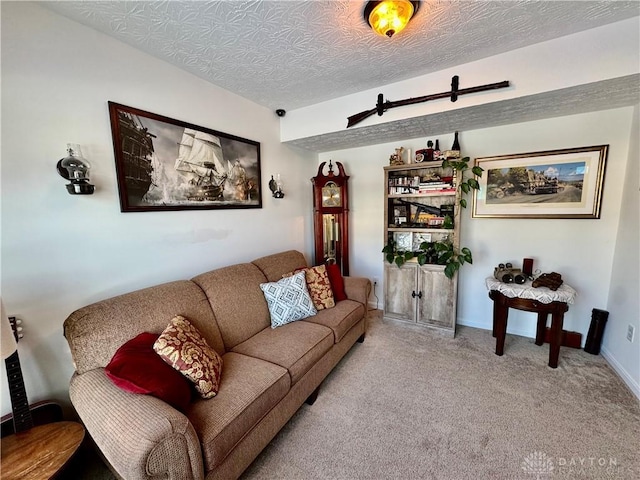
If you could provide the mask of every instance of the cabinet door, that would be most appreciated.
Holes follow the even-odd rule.
[[[449,329],[453,332],[455,330],[456,308],[455,294],[457,279],[457,273],[452,280],[446,277],[442,266],[432,265],[426,265],[418,268],[418,288],[422,295],[418,302],[417,323],[435,327]]]
[[[417,294],[416,285],[417,265],[404,265],[399,268],[394,264],[385,263],[385,286],[384,309],[384,316],[391,319],[416,322],[416,297],[411,296],[413,291]]]

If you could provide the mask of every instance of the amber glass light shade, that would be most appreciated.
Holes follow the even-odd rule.
[[[364,13],[365,18],[373,30],[380,35],[390,37],[404,29],[416,11],[418,6],[418,2],[406,0],[383,0],[381,1],[369,1],[366,7]]]

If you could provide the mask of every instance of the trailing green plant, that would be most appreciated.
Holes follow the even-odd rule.
[[[455,171],[461,172],[461,176],[458,188],[461,192],[459,204],[463,208],[467,208],[467,201],[464,196],[474,190],[478,190],[480,187],[477,177],[481,176],[484,169],[478,166],[469,167],[469,163],[470,157],[465,157],[458,160],[454,159],[445,159],[442,163],[442,168],[451,168]],[[470,169],[471,176],[467,175]]]
[[[448,240],[433,242],[421,242],[418,251],[398,250],[395,240],[390,240],[388,244],[382,250],[387,261],[400,267],[409,261],[415,258],[420,266],[428,263],[441,265],[445,265],[444,272],[446,277],[451,279],[463,264],[473,262],[471,251],[464,246],[458,253],[454,247],[452,242]]]

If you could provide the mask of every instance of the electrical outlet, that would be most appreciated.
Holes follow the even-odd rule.
[[[635,331],[635,329],[633,325],[630,324],[629,323],[626,337],[629,342],[633,342]]]
[[[377,285],[378,281],[378,279],[379,278],[375,277],[373,279],[373,284],[374,286]]]

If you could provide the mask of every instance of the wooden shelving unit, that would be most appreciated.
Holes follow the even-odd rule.
[[[457,187],[458,177],[443,169],[441,160],[404,165],[384,167],[385,182],[384,213],[384,242],[395,241],[399,250],[417,250],[422,242],[451,241],[457,250],[459,246],[460,219],[459,204],[460,196]],[[420,265],[415,261],[410,261],[399,267],[384,260],[384,318],[403,321],[435,329],[449,336],[455,336],[457,293],[457,272],[451,280],[444,275],[444,266],[433,263]],[[443,228],[447,223],[447,216],[453,221],[452,228]]]

